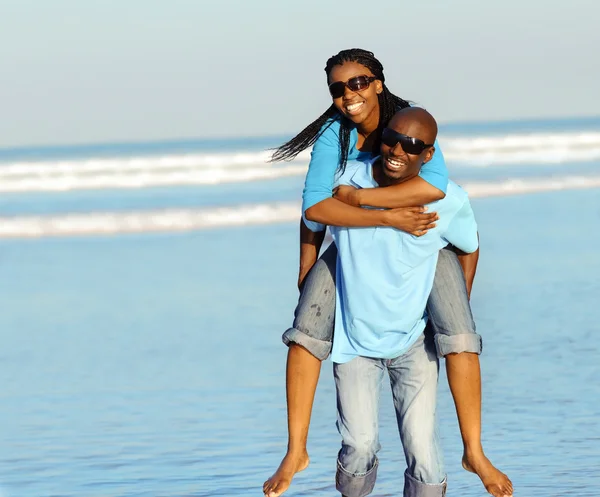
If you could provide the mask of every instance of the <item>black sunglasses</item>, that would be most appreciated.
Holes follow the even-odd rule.
[[[399,133],[392,129],[388,128],[383,128],[381,141],[390,148],[394,148],[399,142],[404,151],[409,154],[418,155],[422,153],[425,149],[433,146],[435,144],[425,144],[422,140]]]
[[[345,82],[339,81],[333,83],[329,85],[329,90],[331,95],[334,99],[342,97],[344,95],[346,87],[355,92],[364,91],[369,87],[371,82],[375,81],[378,78],[371,76],[371,77],[364,75],[360,76],[354,77]]]

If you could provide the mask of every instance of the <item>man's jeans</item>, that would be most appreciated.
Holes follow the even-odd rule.
[[[480,354],[482,350],[482,340],[476,329],[468,299],[463,272],[456,254],[446,247],[440,251],[433,287],[427,305],[428,322],[434,333],[436,346],[439,357],[443,357],[451,353],[470,352]],[[333,338],[336,298],[336,290],[335,286],[337,254],[336,246],[332,243],[315,264],[307,276],[295,312],[293,327],[286,330],[282,338],[286,345],[296,344],[302,346],[321,361],[327,358],[331,350]],[[403,309],[399,307],[397,313],[402,313]]]
[[[405,474],[404,497],[441,497],[445,495],[446,483],[435,420],[437,383],[439,366],[435,348],[429,337],[421,335],[409,350],[401,356],[391,360],[357,357],[346,363],[333,365],[337,392],[338,414],[338,429],[342,437],[342,447],[338,455],[336,487],[345,497],[362,497],[371,493],[374,487],[378,464],[377,453],[380,448],[378,436],[378,417],[380,390],[386,369],[389,375],[399,430],[407,465]]]

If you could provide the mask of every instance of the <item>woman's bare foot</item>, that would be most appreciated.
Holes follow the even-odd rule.
[[[482,451],[475,453],[465,451],[463,456],[462,463],[464,469],[470,472],[477,474],[488,492],[495,497],[512,497],[513,493],[513,488],[511,480],[503,473],[496,468],[492,464]]]
[[[296,454],[289,452],[285,456],[276,472],[263,484],[263,491],[266,497],[278,497],[288,489],[295,474],[307,468],[310,462],[308,454],[305,449],[302,453]]]

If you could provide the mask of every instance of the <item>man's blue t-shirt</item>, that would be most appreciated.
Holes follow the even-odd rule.
[[[439,216],[438,225],[420,238],[393,228],[385,227],[352,228],[338,227],[329,227],[338,248],[336,283],[337,298],[332,360],[338,363],[344,363],[357,356],[384,358],[394,358],[406,352],[423,331],[426,324],[425,307],[432,288],[439,251],[449,243],[468,254],[478,249],[477,225],[466,192],[450,180],[444,199],[429,204],[429,210],[437,212]],[[372,175],[372,162],[349,162],[337,183],[350,185],[359,188],[370,188],[378,186]]]

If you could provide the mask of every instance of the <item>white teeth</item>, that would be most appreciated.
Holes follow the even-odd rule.
[[[404,163],[399,161],[398,161],[388,158],[387,161],[388,166],[393,169],[398,169],[403,166],[404,166]]]
[[[362,106],[363,105],[362,101],[361,103],[359,103],[348,105],[346,107],[347,110],[351,112],[356,110]]]

